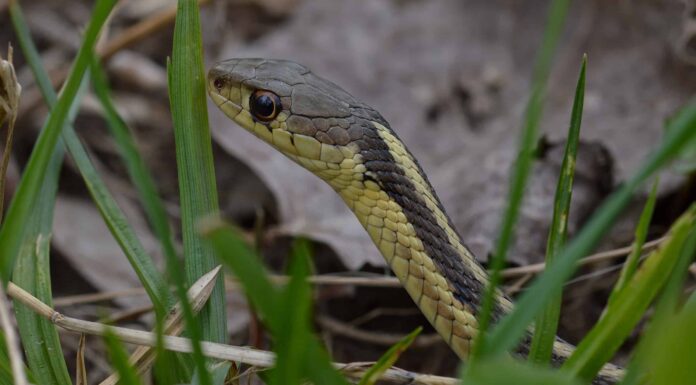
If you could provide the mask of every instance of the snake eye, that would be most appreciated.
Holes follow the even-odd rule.
[[[282,109],[280,98],[275,94],[269,91],[263,90],[257,90],[251,95],[249,104],[250,106],[251,112],[255,118],[261,121],[269,121],[275,118],[279,114]]]
[[[218,91],[222,89],[224,85],[224,81],[220,78],[216,78],[213,82],[214,87],[218,90]]]

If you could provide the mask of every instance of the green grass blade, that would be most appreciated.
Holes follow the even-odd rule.
[[[142,383],[138,377],[135,369],[130,364],[128,361],[128,355],[119,339],[111,330],[107,329],[104,335],[104,341],[108,351],[111,363],[119,374],[119,384],[124,385],[142,385]]]
[[[347,385],[350,383],[340,374],[334,369],[330,362],[328,354],[320,344],[316,338],[312,338],[306,346],[308,359],[303,363],[308,377],[314,384],[320,383],[330,385]]]
[[[15,33],[24,56],[31,69],[38,87],[42,90],[47,89],[53,89],[53,85],[48,75],[45,71],[39,70],[43,66],[38,64],[43,62],[35,46],[30,34],[29,29],[18,1],[14,1],[9,4],[9,11]],[[50,101],[51,105],[55,104],[57,98],[54,94]]]
[[[618,294],[613,304],[607,306],[604,315],[581,342],[575,351],[562,367],[564,371],[587,381],[592,380],[600,369],[615,353],[640,320],[649,305],[669,278],[678,262],[690,233],[696,223],[696,205],[694,205],[678,219],[671,228],[669,237],[658,250],[654,251],[628,283],[625,289]]]
[[[50,268],[50,242],[52,231],[54,204],[63,156],[63,147],[60,143],[52,156],[37,205],[28,224],[28,229],[13,270],[13,282],[50,306],[52,299]],[[18,327],[28,364],[39,383],[50,385],[72,385],[63,354],[56,354],[62,350],[58,333],[54,325],[18,301],[14,301],[15,313]]]
[[[291,277],[289,282],[279,295],[280,305],[271,317],[277,320],[282,320],[286,322],[277,322],[279,328],[275,336],[274,350],[277,355],[275,367],[271,375],[271,384],[280,385],[298,385],[302,383],[303,368],[302,363],[309,359],[306,350],[298,349],[299,346],[304,346],[313,338],[310,332],[311,288],[307,280],[310,273],[309,266],[309,252],[306,240],[297,240],[293,247],[288,273]]]
[[[212,381],[214,385],[225,385],[225,380],[232,366],[232,362],[220,362],[211,367]],[[191,381],[189,385],[201,385],[201,380],[198,372],[195,372]]]
[[[194,317],[193,309],[187,299],[185,286],[191,286],[186,284],[187,279],[186,275],[182,272],[181,264],[179,260],[165,253],[168,277],[174,283],[176,296],[182,304],[182,310],[187,331],[192,341],[193,352],[194,374],[198,373],[198,381],[204,385],[212,385],[212,379],[207,369],[205,358],[203,354],[200,341],[203,339],[204,332],[199,321],[199,317]],[[167,63],[167,68],[168,82],[170,90],[170,103],[174,106],[174,100],[172,97],[172,63],[168,58]],[[189,255],[186,250],[186,235],[184,238],[184,263],[189,258],[196,258],[197,254]],[[158,343],[158,350],[162,351],[161,342],[161,323],[158,323],[157,332],[159,340]],[[161,368],[163,364],[167,367],[172,356],[164,357],[157,365]],[[180,177],[179,183],[180,189],[185,188],[185,184]],[[192,205],[182,202],[182,210],[185,205],[190,210]],[[165,375],[159,379],[164,381],[172,375]],[[186,227],[182,217],[182,230],[185,232]],[[179,146],[177,146],[177,162],[179,162],[178,158]],[[216,290],[220,283],[219,278],[216,283]],[[181,174],[181,167],[179,167],[179,174]],[[211,307],[210,303],[205,307]],[[175,126],[175,137],[177,135]],[[212,293],[215,294],[215,288]]]
[[[474,345],[472,355],[474,359],[485,351],[488,326],[490,322],[491,313],[495,305],[497,289],[501,279],[500,272],[504,266],[509,246],[514,234],[514,226],[517,220],[522,201],[527,180],[531,170],[537,138],[538,127],[543,111],[543,98],[554,52],[563,26],[569,5],[569,0],[554,0],[551,4],[548,20],[541,48],[535,65],[532,83],[532,92],[526,108],[525,118],[519,143],[518,153],[510,179],[509,186],[507,204],[501,223],[500,232],[496,242],[490,266],[491,272],[479,315],[479,333]]]
[[[85,36],[65,85],[63,91],[49,117],[35,145],[9,208],[4,222],[0,230],[0,274],[4,283],[9,282],[14,262],[19,250],[38,195],[52,155],[68,113],[69,108],[76,95],[92,54],[95,42],[102,26],[116,2],[115,0],[98,0],[95,5],[93,13],[85,32]]]
[[[683,287],[689,266],[696,256],[696,226],[692,226],[689,237],[682,250],[680,258],[669,279],[659,301],[655,307],[654,314],[651,318],[649,325],[645,328],[644,335],[639,344],[627,369],[626,375],[622,384],[629,385],[643,384],[650,372],[645,369],[650,367],[656,350],[662,349],[658,345],[664,341],[662,336],[670,321],[677,313],[677,305],[682,299]],[[692,293],[691,297],[684,303],[683,311],[690,307],[696,307],[696,294]],[[688,357],[686,356],[672,356],[676,357]],[[683,341],[689,341],[685,337]]]
[[[29,221],[28,226],[13,272],[13,282],[31,293],[45,303],[51,304],[52,298],[49,257],[55,199],[64,153],[64,145],[59,142],[53,150],[48,164],[45,178],[35,208]],[[48,385],[72,385],[64,357],[56,352],[62,352],[59,336],[55,326],[15,300],[14,305],[18,328],[29,367],[34,374],[34,378],[40,383]],[[52,90],[51,85],[46,74],[40,70],[41,64],[39,56],[31,38],[22,13],[18,3],[14,2],[9,7],[10,14],[22,51],[34,74],[40,89],[46,85]],[[44,96],[51,106],[56,103],[56,94],[51,92],[50,97]],[[76,110],[78,102],[73,104],[71,109]]]
[[[693,174],[696,170],[696,140],[691,140],[687,145],[687,146],[684,150],[676,160],[674,166],[673,165],[674,170],[683,174]]]
[[[14,383],[12,372],[9,362],[10,362],[9,357],[6,346],[4,334],[2,330],[0,330],[0,385],[13,385]]]
[[[119,114],[112,100],[106,75],[98,59],[94,57],[91,64],[90,71],[94,91],[105,112],[105,117],[111,132],[130,177],[139,194],[140,199],[150,223],[161,243],[163,252],[170,258],[177,258],[171,230],[164,205],[158,193],[154,180],[137,148],[129,129]]]
[[[657,197],[657,192],[658,180],[656,179],[652,188],[640,217],[638,225],[635,232],[635,239],[633,243],[631,252],[623,266],[619,277],[608,299],[608,304],[612,304],[618,294],[627,284],[630,281],[638,266],[642,252],[642,248],[646,240],[649,227],[653,214]]]
[[[412,343],[422,330],[422,327],[418,327],[394,345],[384,354],[380,358],[365,374],[361,379],[358,385],[375,385],[383,373],[394,365],[400,356]]]
[[[153,372],[157,384],[168,385],[177,385],[183,383],[192,377],[196,373],[189,366],[190,361],[183,362],[182,364],[176,364],[181,359],[186,359],[186,356],[182,356],[174,352],[168,351],[163,348],[157,348],[156,355],[156,360],[153,366]],[[162,344],[161,340],[158,340],[158,344]],[[160,331],[156,329],[156,333],[160,333]]]
[[[180,195],[183,237],[187,286],[196,281],[200,276],[213,269],[216,263],[214,254],[209,244],[204,243],[197,233],[195,227],[197,220],[218,211],[218,202],[213,161],[211,139],[208,122],[205,79],[203,64],[199,9],[196,0],[179,0],[174,32],[174,40],[171,69],[169,68],[169,90],[174,128]],[[210,298],[210,302],[202,311],[200,315],[204,339],[216,342],[225,342],[227,338],[225,295],[222,276]]]
[[[176,285],[179,298],[185,298],[185,288],[215,266],[215,258],[211,248],[200,239],[194,226],[200,218],[218,211],[218,207],[210,133],[208,123],[199,10],[196,0],[179,0],[175,25],[172,58],[167,67],[170,102],[173,119],[179,182],[184,250],[185,277],[181,276],[178,264],[172,258],[168,258],[168,273]],[[187,301],[182,308],[188,330],[194,344],[194,359],[201,384],[210,384],[212,380],[205,367],[199,341],[203,339],[216,342],[226,342],[226,306],[223,279],[221,274],[207,304],[195,319]]]
[[[650,376],[656,352],[664,350],[668,357],[676,359],[694,357],[694,355],[672,355],[673,344],[662,346],[667,343],[663,335],[668,332],[667,328],[673,328],[669,324],[676,314],[675,304],[682,298],[682,290],[685,277],[688,273],[688,267],[696,255],[696,226],[693,226],[681,254],[680,259],[672,273],[658,303],[655,307],[654,314],[645,330],[631,361],[628,366],[622,385],[636,385],[646,383],[646,379]],[[688,311],[689,307],[696,309],[696,294],[692,293],[691,298],[684,303],[683,311]],[[686,337],[688,333],[682,333],[681,341],[694,341]],[[677,373],[681,372],[676,368],[672,368]],[[664,378],[654,378],[660,382]]]
[[[222,222],[217,219],[207,219],[200,227],[203,234],[211,243],[221,262],[235,274],[253,307],[272,331],[278,330],[279,324],[274,323],[275,318],[267,319],[269,315],[274,314],[276,309],[280,306],[279,299],[281,292],[270,280],[263,265],[259,260],[252,248],[243,241],[238,231]]]
[[[572,196],[572,190],[575,168],[584,101],[585,78],[587,59],[585,55],[582,61],[579,78],[578,78],[563,161],[554,199],[554,211],[547,244],[546,257],[546,263],[549,267],[565,243],[567,235],[567,224]],[[539,364],[548,364],[552,355],[553,345],[556,339],[556,335],[560,313],[562,297],[561,289],[555,295],[537,319],[535,325],[535,330],[532,340],[529,357],[530,361]]]
[[[652,359],[647,360],[644,371],[651,374],[651,385],[691,384],[696,376],[696,368],[693,364],[696,353],[696,344],[692,342],[696,340],[696,306],[686,306],[680,314],[671,316],[663,323],[659,333],[650,340],[650,348]]]
[[[509,357],[486,357],[476,362],[475,365],[468,366],[464,374],[462,384],[471,385],[578,385],[583,384],[567,374],[560,371],[545,367],[531,365],[513,359]]]
[[[310,258],[309,246],[307,240],[297,240],[293,246],[291,264],[289,270],[292,279],[279,295],[280,310],[268,317],[275,319],[280,328],[274,335],[276,342],[275,349],[277,353],[277,372],[273,372],[272,383],[278,385],[303,384],[306,377],[311,383],[320,384],[347,385],[346,380],[333,368],[327,355],[319,345],[310,328],[311,296],[311,288],[306,278],[309,274]],[[308,346],[304,351],[298,351],[298,346]]]
[[[684,294],[683,290],[686,278],[689,274],[689,267],[696,257],[696,223],[691,226],[689,238],[686,240],[679,259],[676,266],[673,270],[672,276],[668,279],[659,302],[655,307],[655,312],[657,315],[652,318],[656,319],[664,314],[668,315],[676,313],[683,300]],[[691,299],[692,301],[696,296],[692,292]]]
[[[689,104],[669,123],[670,127],[659,147],[649,156],[636,173],[618,190],[609,197],[589,220],[577,237],[569,243],[556,258],[556,262],[531,284],[527,291],[520,297],[513,312],[503,318],[493,330],[485,347],[490,354],[500,354],[513,348],[525,334],[528,326],[550,299],[545,293],[559,289],[575,270],[579,259],[588,254],[607,231],[631,198],[633,191],[655,172],[678,154],[689,140],[696,137],[696,105]]]
[[[273,336],[277,336],[281,333],[288,316],[277,309],[284,308],[283,301],[290,302],[285,300],[284,291],[275,286],[270,280],[263,265],[253,251],[241,238],[236,230],[217,219],[209,219],[201,225],[202,234],[211,242],[216,253],[225,266],[232,270],[245,292],[250,302]],[[314,336],[305,341],[303,348],[306,359],[302,362],[303,370],[303,376],[315,383],[340,385],[348,382],[331,366],[328,356]]]

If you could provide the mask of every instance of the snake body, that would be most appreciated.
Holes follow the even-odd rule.
[[[467,359],[478,331],[477,316],[487,280],[486,272],[463,243],[421,167],[383,117],[375,110],[352,96],[333,83],[314,74],[304,66],[289,61],[260,59],[230,59],[216,64],[208,73],[208,93],[217,106],[234,121],[331,185],[354,213],[408,293],[427,319],[461,359]],[[512,309],[512,303],[503,293],[498,293],[492,316],[494,322]],[[554,360],[563,361],[572,351],[572,346],[558,339],[554,346]],[[600,376],[613,383],[620,376],[621,370],[609,364]],[[524,342],[521,351],[527,350]]]

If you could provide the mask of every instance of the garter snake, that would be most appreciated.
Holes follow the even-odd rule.
[[[216,105],[235,122],[329,184],[352,210],[408,293],[428,320],[461,359],[467,359],[478,330],[476,317],[487,280],[486,272],[463,243],[419,164],[381,115],[334,84],[314,74],[304,66],[288,61],[260,59],[231,59],[216,64],[208,73],[208,93]],[[511,301],[499,292],[492,318],[494,322],[512,309]],[[606,365],[596,382],[613,383],[620,377],[622,370],[612,365]],[[572,351],[573,347],[559,339],[554,346],[554,361],[563,361]],[[523,353],[527,348],[523,342],[520,349]]]

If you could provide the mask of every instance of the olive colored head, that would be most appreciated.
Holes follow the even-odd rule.
[[[290,61],[259,59],[231,59],[216,64],[208,73],[208,91],[212,99],[221,110],[241,126],[288,155],[300,156],[310,159],[338,162],[337,151],[362,138],[364,126],[356,125],[368,107],[358,101],[336,85],[313,74],[306,67]],[[321,158],[322,147],[333,146],[335,151],[324,149],[327,154],[326,159]]]

